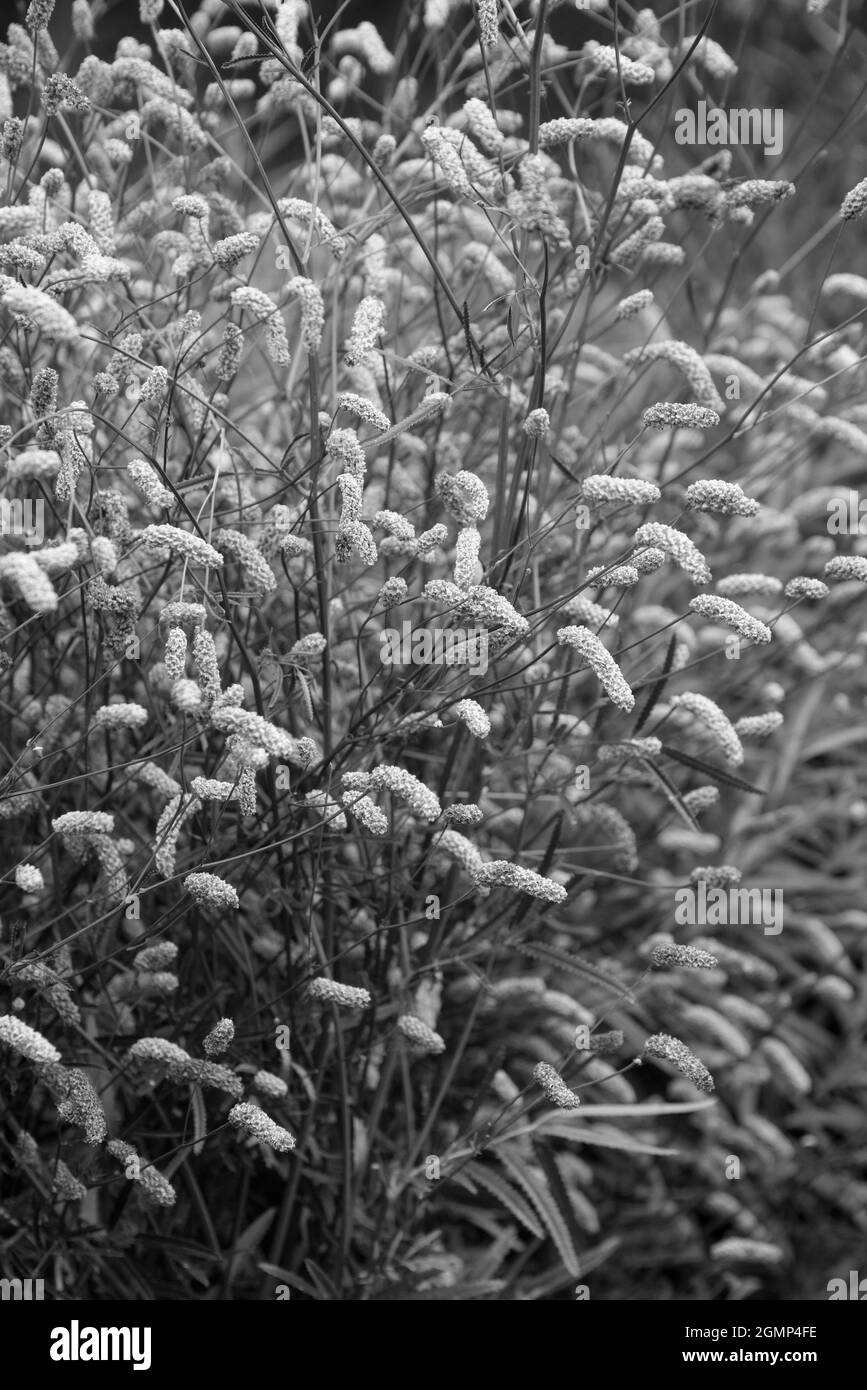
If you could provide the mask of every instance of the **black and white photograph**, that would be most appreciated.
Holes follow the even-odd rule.
[[[571,1303],[561,1328],[641,1374],[718,1363],[808,1364],[836,1385],[830,1355],[865,1324],[834,1304],[867,1301],[867,0],[50,0],[0,5],[0,1332],[33,1318],[32,1371],[52,1383],[74,1375],[221,1371],[221,1335],[266,1357],[309,1328],[302,1302]]]

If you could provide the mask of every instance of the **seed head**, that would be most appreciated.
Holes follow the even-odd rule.
[[[233,1021],[228,1018],[222,1018],[209,1032],[203,1040],[203,1049],[208,1057],[216,1057],[222,1055],[229,1047],[234,1039],[235,1029]]]
[[[60,1063],[61,1053],[35,1030],[13,1015],[1,1015],[0,1020],[0,1043],[24,1058],[37,1064]]]
[[[309,989],[310,997],[319,1002],[330,1003],[348,1010],[359,1010],[369,1008],[373,1002],[369,991],[364,988],[346,985],[326,977],[319,977],[310,982]]]
[[[579,652],[594,672],[611,701],[621,709],[629,712],[634,706],[634,696],[620,669],[600,640],[589,628],[580,626],[568,626],[557,630],[557,640],[560,645],[566,645]]]
[[[229,1112],[228,1120],[233,1126],[250,1134],[261,1143],[269,1146],[278,1152],[288,1152],[295,1148],[296,1144],[295,1138],[289,1131],[275,1123],[260,1107],[248,1102],[236,1104]]]
[[[220,908],[230,907],[238,908],[240,904],[236,889],[224,880],[210,873],[199,872],[187,875],[184,880],[184,886],[198,905]]]
[[[643,1050],[643,1057],[658,1058],[669,1062],[700,1090],[708,1093],[714,1090],[713,1078],[704,1066],[682,1041],[666,1034],[655,1034],[646,1040]]]
[[[718,621],[732,628],[746,640],[761,644],[771,642],[773,633],[766,625],[750,614],[738,604],[729,599],[707,594],[701,594],[692,599],[689,604],[690,610],[705,618]]]
[[[539,1062],[535,1067],[533,1073],[534,1078],[542,1088],[548,1100],[561,1109],[573,1110],[578,1108],[580,1104],[580,1098],[568,1088],[562,1078],[553,1066],[544,1062]]]
[[[718,967],[719,962],[712,954],[689,945],[661,944],[652,949],[650,958],[652,965],[658,968],[678,967],[682,968],[711,969]]]
[[[414,1047],[423,1052],[433,1055],[439,1054],[445,1051],[446,1044],[443,1038],[422,1020],[414,1015],[404,1014],[397,1019],[397,1027],[399,1031]]]
[[[717,480],[701,480],[689,485],[686,490],[686,505],[691,509],[727,515],[754,516],[758,513],[760,504],[756,500],[747,497],[738,484]]]
[[[565,888],[560,884],[533,871],[506,861],[492,861],[479,866],[472,874],[477,887],[505,886],[525,893],[535,898],[554,903],[560,903],[566,900],[567,894]]]

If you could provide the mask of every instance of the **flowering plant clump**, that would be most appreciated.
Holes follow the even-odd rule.
[[[587,1270],[594,1300],[810,1299],[865,1225],[863,1166],[864,748],[867,547],[858,488],[867,452],[867,279],[856,262],[867,194],[857,161],[858,71],[821,5],[658,7],[401,0],[400,10],[323,17],[307,0],[118,6],[119,38],[96,2],[34,0],[0,43],[0,875],[0,1267],[10,1280],[48,1269],[58,1299],[272,1300],[279,1285],[301,1299],[564,1299]],[[723,134],[708,98],[730,92],[726,147],[707,150],[690,129]]]

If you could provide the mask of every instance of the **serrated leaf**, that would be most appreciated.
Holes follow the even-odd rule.
[[[533,1148],[537,1158],[543,1170],[553,1199],[567,1227],[573,1247],[577,1251],[582,1242],[581,1227],[571,1200],[571,1195],[567,1190],[563,1177],[547,1142],[534,1141]]]
[[[561,1215],[543,1178],[535,1176],[505,1150],[498,1154],[499,1159],[510,1175],[526,1195],[540,1217],[557,1250],[564,1265],[572,1277],[580,1279],[580,1263],[572,1242],[568,1228]]]
[[[477,1161],[473,1161],[464,1168],[464,1175],[491,1194],[533,1235],[539,1239],[544,1239],[544,1232],[539,1222],[519,1192],[494,1170]]]

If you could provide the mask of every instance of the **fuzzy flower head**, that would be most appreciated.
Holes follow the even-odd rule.
[[[857,581],[867,584],[867,557],[860,555],[836,556],[827,562],[824,568],[825,578],[830,580]]]
[[[0,1020],[0,1044],[28,1060],[37,1064],[60,1063],[61,1053],[38,1032],[13,1015],[1,1015]]]
[[[178,555],[198,565],[218,568],[223,565],[223,555],[202,538],[171,525],[156,525],[152,524],[145,527],[140,537],[148,550],[168,549],[172,554]]]
[[[108,1152],[123,1166],[127,1179],[138,1184],[141,1190],[141,1194],[149,1204],[159,1207],[172,1207],[177,1199],[177,1195],[170,1182],[151,1165],[144,1162],[136,1149],[131,1145],[121,1140],[111,1140],[107,1145]]]
[[[701,1062],[686,1046],[683,1042],[667,1034],[655,1034],[645,1041],[642,1057],[658,1058],[670,1063],[700,1090],[708,1093],[714,1090],[713,1078]]]
[[[367,296],[361,300],[354,315],[345,355],[348,365],[366,363],[373,353],[384,327],[386,310],[384,302],[374,296]]]
[[[140,729],[148,722],[149,712],[142,706],[136,703],[116,703],[103,706],[97,710],[91,721],[90,731],[103,728],[109,730],[134,729]]]
[[[581,485],[583,499],[589,505],[595,508],[608,504],[626,504],[636,506],[644,506],[659,501],[661,496],[660,490],[654,483],[638,478],[624,478],[604,474],[589,476],[583,479]]]
[[[25,892],[40,892],[44,887],[44,879],[42,873],[35,865],[25,863],[17,866],[15,872],[15,881],[18,888]]]
[[[752,593],[767,597],[773,597],[781,593],[783,588],[782,582],[778,577],[757,573],[736,573],[724,577],[718,581],[717,587],[720,595],[727,597],[734,597]]]
[[[341,804],[373,835],[385,835],[389,827],[388,817],[376,804],[369,795],[351,791],[344,791],[341,796]]]
[[[713,736],[727,762],[735,766],[740,765],[744,758],[743,748],[732,724],[718,705],[708,697],[698,692],[684,692],[673,697],[671,703],[672,708],[683,708],[706,726]]]
[[[653,948],[650,958],[652,965],[657,968],[676,967],[698,969],[710,969],[717,968],[719,963],[716,957],[707,952],[688,945],[660,944]]]
[[[699,866],[693,869],[690,874],[690,883],[695,886],[700,882],[705,882],[708,886],[719,887],[727,887],[739,883],[742,876],[741,871],[735,866],[724,864],[712,866]]]
[[[285,286],[286,292],[299,300],[301,311],[301,331],[304,347],[309,352],[318,352],[321,343],[325,320],[325,310],[321,292],[312,280],[302,276],[296,276],[289,280]]]
[[[410,1043],[413,1047],[422,1052],[434,1055],[442,1053],[446,1048],[445,1040],[425,1022],[414,1015],[404,1014],[397,1018],[397,1029]]]
[[[719,424],[720,416],[715,410],[694,404],[658,403],[644,411],[642,421],[644,427],[658,430],[684,428],[693,429],[710,429]]]
[[[63,1120],[79,1126],[84,1130],[86,1141],[91,1144],[101,1143],[107,1132],[107,1122],[103,1108],[95,1089],[84,1071],[78,1068],[60,1069],[50,1074],[49,1083],[62,1097],[58,1102],[58,1113]]]
[[[295,1148],[296,1144],[295,1138],[289,1131],[275,1123],[261,1108],[250,1102],[237,1104],[229,1111],[228,1122],[235,1127],[249,1134],[262,1144],[270,1147],[279,1152],[288,1152]]]
[[[150,504],[159,507],[171,507],[174,502],[174,494],[161,481],[156,471],[146,460],[138,458],[130,461],[127,466],[127,471],[132,482],[145,497]]]
[[[187,875],[184,880],[184,886],[199,906],[209,906],[217,908],[238,908],[240,904],[237,892],[233,886],[217,876],[209,873],[200,872]]]
[[[374,789],[386,788],[395,796],[406,802],[413,814],[428,821],[435,821],[442,813],[440,802],[436,795],[412,774],[405,770],[394,766],[383,765],[376,768],[370,775],[370,787]]]
[[[266,593],[276,588],[277,579],[272,569],[254,543],[240,532],[229,528],[218,528],[213,537],[215,545],[223,552],[233,556],[240,564],[244,572],[245,579],[253,589]]]
[[[34,555],[21,551],[12,551],[0,557],[0,578],[10,583],[33,613],[44,613],[56,611],[59,604],[59,598],[50,580],[38,563]]]
[[[401,603],[406,599],[408,592],[407,581],[400,577],[396,576],[387,580],[380,590],[375,604],[378,609],[387,609]]]
[[[489,494],[483,482],[473,473],[463,470],[454,475],[438,474],[435,483],[437,494],[448,512],[464,526],[473,525],[485,519],[489,505]]]
[[[634,696],[620,669],[600,640],[589,628],[581,626],[568,626],[557,630],[557,640],[560,645],[565,645],[579,652],[597,677],[610,700],[619,708],[629,712],[634,706]]]
[[[644,365],[651,362],[666,361],[682,374],[696,398],[697,404],[720,415],[724,412],[725,406],[714,384],[710,371],[698,352],[686,343],[679,340],[664,340],[632,349],[624,354],[623,361],[625,365]]]
[[[829,591],[828,586],[821,580],[807,576],[796,576],[787,582],[784,589],[784,593],[787,598],[816,600],[826,597]]]
[[[738,484],[717,480],[700,480],[689,485],[686,490],[686,505],[692,509],[726,515],[754,516],[758,513],[760,505],[757,500],[747,497]]]
[[[222,1055],[229,1047],[234,1039],[235,1029],[233,1021],[229,1018],[222,1018],[206,1036],[203,1041],[203,1047],[205,1054],[209,1057],[216,1057]]]
[[[114,818],[111,813],[90,811],[75,811],[65,813],[53,819],[51,823],[53,832],[60,834],[64,841],[76,837],[88,837],[100,834],[111,835],[114,830]]]
[[[476,885],[481,888],[504,886],[523,892],[535,898],[557,904],[565,901],[567,896],[566,889],[560,884],[532,870],[504,861],[491,861],[475,869],[473,876]]]
[[[153,946],[145,948],[134,956],[133,965],[136,970],[149,971],[162,971],[173,965],[177,959],[178,951],[177,944],[170,942],[161,942]]]
[[[772,632],[768,627],[732,600],[708,594],[701,594],[692,599],[689,604],[690,610],[702,617],[720,622],[732,628],[746,640],[761,644],[772,641]]]
[[[265,1070],[260,1070],[255,1073],[251,1083],[252,1089],[268,1099],[274,1101],[285,1099],[288,1094],[288,1086],[283,1079]]]
[[[21,285],[6,276],[0,276],[0,303],[11,314],[20,316],[23,322],[31,324],[48,338],[61,343],[74,343],[79,340],[80,330],[75,318],[50,295],[32,285]]]
[[[477,701],[470,699],[464,699],[457,702],[454,708],[454,712],[459,719],[463,721],[473,736],[480,739],[487,738],[491,730],[491,722],[483,708]]]
[[[742,717],[736,721],[734,725],[735,731],[740,738],[764,738],[774,732],[784,724],[784,716],[780,711],[772,710],[759,715]]]
[[[609,567],[600,565],[591,567],[587,573],[587,578],[595,589],[601,590],[607,587],[619,587],[626,588],[631,587],[637,583],[641,577],[639,569],[632,565],[617,565]]]
[[[677,529],[662,523],[652,522],[640,526],[635,532],[633,537],[635,544],[661,550],[672,557],[696,585],[701,586],[711,582],[712,575],[706,561],[689,537]]]
[[[579,1097],[567,1087],[562,1078],[553,1066],[544,1062],[540,1062],[535,1067],[533,1073],[534,1080],[542,1087],[547,1099],[559,1108],[570,1110],[577,1109],[580,1104]]]
[[[867,207],[867,179],[863,179],[846,195],[840,209],[840,216],[845,221],[856,219],[861,217]]]
[[[484,862],[479,851],[471,841],[454,829],[446,829],[439,839],[437,847],[454,859],[470,874],[474,874],[477,869],[481,868]],[[489,893],[491,889],[484,889],[485,894]]]
[[[531,411],[524,420],[522,427],[525,433],[532,438],[546,438],[551,429],[551,423],[548,411],[543,408],[538,408]]]
[[[369,991],[361,987],[349,986],[325,977],[319,977],[310,982],[308,989],[310,997],[318,1002],[329,1003],[348,1010],[361,1010],[371,1006],[372,1000]]]

